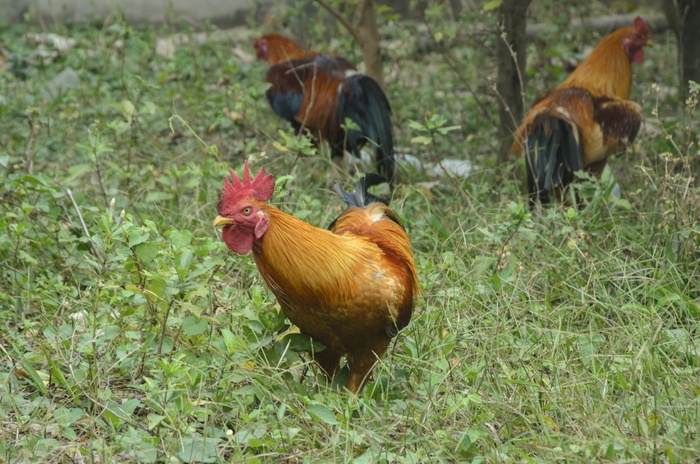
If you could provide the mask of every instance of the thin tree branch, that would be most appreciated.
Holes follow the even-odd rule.
[[[89,231],[84,220],[79,207],[74,198],[70,189],[64,187],[60,182],[56,181],[59,187],[63,192],[71,201],[76,211],[83,229],[84,233],[91,245],[94,255],[101,261],[103,261],[102,257],[95,243],[92,239]]]
[[[317,0],[315,1],[335,17],[346,29],[354,38],[358,44],[362,48],[363,43],[361,38],[357,30],[342,13],[335,8],[324,0]]]
[[[455,74],[462,84],[472,96],[475,102],[482,112],[485,118],[488,120],[490,124],[495,125],[496,123],[495,119],[491,116],[492,110],[486,107],[477,93],[473,88],[467,79],[463,76],[462,72],[452,60],[450,53],[443,44],[437,44],[438,50],[443,58],[444,61]],[[434,37],[431,26],[424,14],[423,16],[423,21],[431,37]]]

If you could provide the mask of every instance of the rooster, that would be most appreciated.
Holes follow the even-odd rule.
[[[539,97],[516,132],[510,153],[516,155],[525,151],[530,204],[533,208],[538,198],[543,203],[548,203],[550,194],[561,198],[564,188],[574,180],[574,172],[582,170],[598,175],[602,172],[610,155],[622,152],[638,133],[642,118],[641,107],[628,99],[632,82],[631,63],[643,61],[643,47],[651,45],[648,39],[649,29],[641,17],[634,19],[634,26],[623,27],[606,36],[585,60],[581,62],[569,77],[555,89]]]
[[[378,172],[392,183],[394,175],[394,153],[390,106],[387,98],[380,86],[371,77],[357,72],[355,67],[342,57],[323,54],[302,48],[299,44],[277,34],[267,34],[255,41],[256,54],[259,59],[267,61],[270,66],[266,79],[271,85],[267,92],[269,103],[276,114],[289,121],[299,134],[307,127],[318,141],[326,141],[331,146],[331,155],[334,160],[342,159],[345,149],[359,158],[361,149],[367,142],[373,146]],[[346,126],[347,118],[354,123]]]
[[[264,203],[272,197],[275,184],[272,175],[266,175],[264,167],[252,180],[246,161],[242,180],[230,169],[232,181],[225,179],[214,225],[222,228],[222,239],[229,249],[242,255],[251,251],[260,275],[276,297],[284,314],[304,333],[326,346],[325,350],[313,353],[314,359],[330,379],[339,371],[339,362],[342,355],[347,354],[349,375],[346,387],[352,393],[360,392],[378,360],[385,353],[392,338],[410,322],[414,300],[419,294],[418,280],[409,238],[396,215],[384,201],[367,192],[367,187],[378,184],[381,176],[371,175],[359,181],[353,193],[345,192],[336,184],[336,190],[349,206],[331,225],[329,230],[320,229]]]

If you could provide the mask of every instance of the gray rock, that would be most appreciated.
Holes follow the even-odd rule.
[[[398,155],[396,158],[399,163],[403,162],[407,165],[412,167],[417,170],[423,170],[424,167],[422,161],[418,158],[412,155],[405,154],[403,155]]]
[[[78,76],[74,70],[70,67],[66,67],[48,83],[41,96],[45,100],[53,100],[61,93],[67,90],[75,88],[79,85],[80,81]]]
[[[450,174],[457,177],[466,177],[472,172],[474,168],[471,162],[467,160],[449,159],[444,159],[439,164],[438,162],[430,172],[431,175],[435,177],[443,177],[446,171]]]

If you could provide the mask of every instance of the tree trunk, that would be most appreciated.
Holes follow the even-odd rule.
[[[679,68],[680,94],[684,99],[688,94],[688,84],[690,80],[700,83],[700,40],[700,0],[664,0],[663,7],[670,26],[674,30],[677,40]]]
[[[531,0],[503,0],[500,9],[500,13],[502,20],[502,32],[497,44],[497,52],[498,72],[496,88],[502,100],[499,112],[500,119],[498,135],[500,141],[499,160],[502,162],[507,160],[509,150],[513,140],[513,134],[523,117],[524,75],[526,60],[526,12]]]
[[[372,0],[357,0],[357,11],[359,19],[357,30],[365,64],[365,73],[371,77],[384,89],[383,67],[381,55],[375,9]]]
[[[687,96],[688,92],[688,84],[690,80],[700,83],[700,0],[689,0],[679,1],[679,10],[682,27],[682,31],[679,43],[680,66],[681,70],[681,95]]]

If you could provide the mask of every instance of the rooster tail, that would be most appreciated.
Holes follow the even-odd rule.
[[[353,192],[348,192],[343,189],[339,182],[334,185],[335,192],[348,204],[348,207],[353,207],[364,208],[373,203],[378,202],[388,206],[388,201],[369,192],[369,188],[380,184],[387,181],[383,176],[373,173],[367,173],[364,177],[360,178],[356,184]],[[333,230],[338,219],[337,217],[328,227],[329,230]]]
[[[338,111],[341,123],[348,117],[359,126],[360,130],[349,130],[346,135],[347,150],[359,157],[360,147],[367,141],[373,146],[378,172],[392,183],[395,171],[393,137],[391,121],[391,109],[387,97],[379,85],[371,77],[357,73],[347,77],[344,83],[345,91],[341,93]]]
[[[526,157],[528,185],[531,208],[539,200],[543,203],[549,202],[549,193],[554,188],[563,188],[574,180],[574,172],[582,169],[582,150],[578,128],[574,125],[562,119],[544,113],[534,121],[534,128],[528,137]]]
[[[384,177],[380,175],[372,173],[368,173],[356,183],[354,191],[351,193],[343,190],[340,184],[336,183],[334,187],[335,192],[350,206],[362,208],[366,207],[370,204],[376,202],[380,202],[388,206],[388,201],[372,194],[368,190],[369,188],[380,184],[387,181]]]

